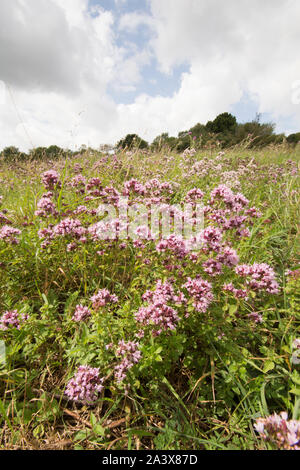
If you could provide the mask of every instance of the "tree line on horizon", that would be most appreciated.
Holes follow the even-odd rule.
[[[98,150],[88,148],[95,152],[107,153],[110,150],[132,150],[136,149],[158,151],[165,149],[178,152],[182,152],[189,148],[193,148],[197,150],[218,147],[222,149],[235,146],[244,142],[248,148],[263,147],[272,144],[279,144],[285,142],[294,146],[300,142],[300,132],[288,135],[275,133],[275,123],[261,123],[259,113],[252,122],[238,123],[236,117],[226,111],[216,117],[213,121],[209,121],[205,124],[198,123],[188,130],[179,132],[177,137],[171,136],[166,132],[159,135],[150,144],[136,134],[128,134],[114,146],[108,145],[101,145]],[[27,160],[52,160],[61,157],[70,157],[87,151],[87,147],[83,145],[78,152],[64,149],[56,145],[52,145],[48,147],[38,147],[30,150],[28,153],[22,152],[15,146],[10,146],[3,149],[0,153],[0,160],[8,161]]]
[[[295,145],[300,141],[300,132],[292,134],[286,137],[285,134],[275,134],[275,123],[261,123],[259,113],[252,122],[238,123],[236,117],[229,113],[225,112],[217,116],[213,121],[209,121],[205,124],[198,123],[188,130],[179,132],[177,137],[169,136],[169,133],[163,133],[155,138],[151,145],[136,134],[129,134],[118,142],[117,147],[123,149],[139,148],[143,149],[160,150],[164,148],[181,152],[188,148],[193,148],[197,149],[214,147],[227,148],[246,142],[248,148],[259,147],[263,147],[272,144],[279,144],[285,141],[290,144]]]

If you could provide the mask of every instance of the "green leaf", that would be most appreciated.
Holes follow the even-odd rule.
[[[103,437],[104,437],[105,433],[105,428],[99,424],[95,424],[97,425],[93,426],[93,431],[94,433]]]
[[[81,441],[87,439],[88,435],[88,434],[87,430],[84,430],[77,432],[74,438],[76,442],[77,441]]]
[[[97,420],[96,416],[92,413],[91,412],[90,419],[91,425],[94,426],[97,424]]]
[[[238,305],[236,304],[232,305],[230,305],[229,308],[229,313],[230,315],[234,315],[237,311],[238,309]]]
[[[44,431],[44,426],[43,424],[39,424],[33,431],[33,434],[35,438],[39,438],[43,437],[45,430]]]
[[[300,388],[294,387],[288,391],[290,392],[288,393],[291,393],[297,396],[300,396]]]
[[[275,365],[273,361],[269,360],[267,360],[264,365],[263,372],[266,373],[274,369]]]

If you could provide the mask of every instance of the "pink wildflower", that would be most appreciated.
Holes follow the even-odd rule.
[[[77,305],[75,309],[74,316],[73,314],[72,320],[76,322],[79,322],[84,321],[89,317],[91,316],[91,313],[88,307],[80,305]]]
[[[65,393],[71,399],[75,401],[83,401],[90,404],[96,401],[98,393],[104,389],[102,384],[104,379],[99,376],[100,372],[98,368],[94,368],[87,366],[80,366],[75,376],[71,379],[67,385]]]
[[[237,265],[239,261],[239,257],[234,249],[228,246],[225,246],[222,250],[222,251],[217,257],[217,261],[218,261],[223,264],[230,267]]]
[[[98,309],[103,306],[104,306],[108,303],[116,303],[118,302],[118,298],[116,295],[112,294],[106,289],[101,289],[103,290],[100,290],[95,294],[91,297],[92,305],[94,309]]]
[[[275,273],[273,269],[269,265],[265,263],[255,263],[252,265],[240,265],[235,268],[237,274],[243,277],[248,277],[247,283],[252,290],[256,291],[265,290],[269,293],[273,294],[277,294],[279,291],[279,287],[278,283],[275,278]]]
[[[42,176],[42,181],[44,185],[46,188],[51,190],[55,188],[56,187],[60,187],[61,185],[58,174],[55,170],[50,170],[45,172],[44,172]]]
[[[18,229],[5,225],[0,230],[0,239],[1,239],[8,243],[13,244],[18,244],[19,242],[19,240],[15,237],[21,235],[21,231]]]
[[[76,188],[84,186],[86,182],[86,178],[82,175],[81,174],[77,174],[75,177],[74,176],[70,182],[70,186],[74,188]]]
[[[235,288],[233,284],[232,283],[228,283],[223,285],[223,290],[228,292],[232,292],[237,299],[240,298],[244,298],[246,301],[248,298],[248,294],[247,290]]]
[[[28,318],[28,314],[24,314],[20,315],[17,310],[12,310],[14,311],[8,311],[4,312],[4,313],[0,319],[0,330],[6,330],[10,327],[20,329],[21,323],[20,325],[20,320],[25,322]]]
[[[291,450],[300,450],[300,420],[287,420],[288,416],[286,412],[281,412],[279,415],[275,413],[265,418],[258,418],[253,426],[256,430],[265,441],[275,445],[278,449]]]
[[[126,378],[127,371],[134,366],[134,364],[138,363],[141,357],[141,353],[139,349],[139,343],[137,342],[130,341],[126,343],[123,339],[118,344],[118,348],[116,352],[116,355],[122,358],[121,362],[115,368],[115,376],[118,383],[119,383]]]
[[[156,332],[158,335],[162,330],[175,329],[177,323],[180,319],[175,309],[166,304],[169,302],[180,305],[186,301],[183,293],[181,292],[177,295],[174,290],[173,286],[168,282],[163,283],[158,279],[154,292],[149,290],[144,293],[142,297],[144,301],[148,302],[148,306],[143,306],[139,308],[138,312],[135,313],[135,320],[145,326],[151,324],[160,327]]]
[[[8,219],[3,211],[1,212],[0,213],[0,223],[3,224],[10,225],[12,222]]]
[[[185,257],[189,252],[189,250],[187,244],[183,239],[181,236],[178,236],[173,234],[164,239],[160,241],[159,241],[157,245],[156,246],[156,250],[159,252],[164,252],[168,251],[173,253],[177,258],[181,259]]]
[[[212,293],[212,285],[208,281],[204,280],[199,277],[195,279],[188,278],[188,280],[182,287],[186,288],[193,300],[193,305],[196,311],[205,313],[213,300],[214,297]]]
[[[80,221],[76,219],[66,218],[53,227],[53,233],[55,237],[57,237],[62,236],[60,237],[72,236],[78,239],[82,238],[86,233],[86,229],[82,226]]]
[[[198,200],[203,198],[204,194],[199,188],[194,188],[189,191],[188,192],[185,198],[185,201],[188,203],[192,203]]]
[[[57,211],[56,210],[55,205],[51,199],[51,198],[46,195],[45,195],[38,201],[37,206],[38,210],[34,212],[36,216],[44,217],[48,217],[50,215],[57,215]]]
[[[198,237],[202,244],[202,247],[203,251],[207,252],[213,250],[211,251],[219,252],[221,248],[222,238],[222,233],[220,229],[216,227],[209,226],[202,231]]]
[[[131,181],[126,181],[124,184],[124,189],[123,194],[124,196],[128,196],[132,193],[138,195],[144,195],[145,193],[145,188],[143,184],[134,179],[129,180]]]
[[[220,275],[222,272],[222,264],[216,260],[212,259],[208,259],[207,261],[202,264],[204,271],[208,274],[212,276]]]

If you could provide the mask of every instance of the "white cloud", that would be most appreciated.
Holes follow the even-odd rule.
[[[80,145],[88,142],[92,145],[98,145],[111,134],[115,139],[118,132],[114,125],[117,110],[116,106],[106,93],[107,86],[120,86],[129,89],[141,79],[139,67],[148,62],[148,53],[135,51],[129,57],[127,49],[115,46],[114,33],[114,18],[112,13],[99,8],[97,17],[91,17],[87,12],[88,0],[25,0],[1,0],[0,5],[0,61],[1,99],[5,103],[0,109],[1,136],[0,147],[13,144],[25,149],[32,145],[49,145],[54,142],[65,147],[71,141],[72,145]],[[82,111],[80,122],[75,125],[76,131],[70,140],[70,131]]]
[[[236,102],[242,97],[242,92],[237,82],[233,82],[231,72],[225,66],[221,69],[216,65],[211,65],[209,69],[198,64],[195,64],[188,73],[183,74],[180,88],[178,92],[171,97],[161,97],[163,96],[152,97],[145,95],[138,97],[133,104],[127,105],[118,105],[118,112],[122,122],[126,123],[127,117],[127,129],[130,124],[130,132],[136,131],[146,138],[150,140],[164,130],[168,131],[172,134],[176,134],[181,130],[185,130],[189,128],[197,122],[205,122],[209,119],[213,119],[216,115],[227,109],[232,102]]]
[[[300,77],[300,61],[299,57],[300,31],[298,24],[300,5],[299,0],[228,0],[224,2],[217,0],[150,0],[151,14],[137,12],[125,13],[118,22],[115,14],[100,7],[94,8],[92,17],[89,13],[87,0],[0,0],[0,148],[14,144],[25,150],[31,146],[30,140],[36,145],[49,145],[55,143],[62,146],[98,145],[107,142],[113,143],[129,132],[137,132],[149,141],[165,130],[172,135],[197,123],[213,119],[218,113],[229,110],[246,93],[257,101],[260,112],[267,112],[280,121],[288,118],[290,131],[300,131],[300,105],[295,103],[292,86]],[[178,91],[170,97],[142,94],[129,104],[114,103],[107,90],[134,91],[138,85],[143,86],[142,68],[155,58],[163,73],[171,73],[176,65],[185,64],[189,67],[181,77]],[[117,33],[134,33],[145,27],[152,38],[148,44],[133,41],[132,37],[121,45],[117,41]]]
[[[259,104],[259,111],[270,113],[276,118],[280,116],[293,117],[296,126],[300,126],[300,107],[293,105],[291,87],[293,82],[300,78],[300,61],[299,57],[300,31],[299,27],[300,3],[296,0],[254,0],[250,1],[246,0],[221,2],[217,0],[183,2],[179,0],[152,0],[151,5],[156,27],[156,35],[153,41],[153,46],[162,70],[169,71],[173,66],[186,62],[192,64],[191,71],[194,81],[198,79],[199,83],[217,83],[219,74],[231,75],[232,85],[228,82],[217,88],[215,103],[229,93],[232,100],[232,88],[237,87],[255,97]],[[209,73],[215,69],[215,78]],[[194,66],[200,63],[200,67]]]

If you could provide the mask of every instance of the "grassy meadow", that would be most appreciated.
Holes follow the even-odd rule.
[[[152,449],[237,450],[294,449],[300,439],[300,330],[299,160],[300,148],[280,145],[259,150],[237,147],[224,151],[189,151],[179,154],[165,150],[158,153],[137,150],[108,155],[90,150],[68,159],[0,163],[0,449],[39,449],[148,450]],[[100,204],[118,205],[122,195],[132,203],[176,205],[201,202],[204,207],[204,231],[195,234],[203,237],[201,249],[192,252],[186,240],[171,234],[164,240],[155,240],[141,228],[139,240],[102,239],[100,233],[106,229],[97,209]],[[287,432],[284,426],[290,421],[294,421]],[[275,425],[270,417],[277,415]]]

